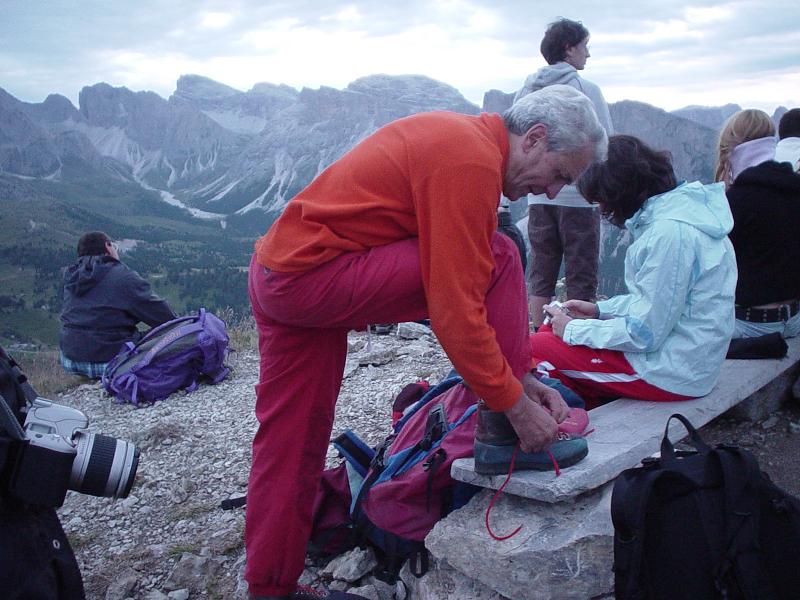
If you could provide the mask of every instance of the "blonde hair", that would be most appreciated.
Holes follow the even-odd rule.
[[[746,109],[734,114],[726,121],[719,136],[717,165],[715,175],[715,181],[725,181],[726,185],[730,185],[733,181],[729,181],[731,173],[730,155],[736,146],[749,141],[765,137],[774,136],[775,132],[775,127],[770,117],[763,111],[756,109]]]

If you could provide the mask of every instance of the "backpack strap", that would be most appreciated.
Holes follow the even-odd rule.
[[[205,319],[205,309],[201,308],[199,311],[197,316],[193,315],[188,315],[167,321],[149,330],[144,337],[139,340],[136,346],[140,345],[158,335],[166,328],[174,327],[179,323],[196,320],[201,321]]]
[[[104,388],[110,393],[114,393],[116,390],[113,381],[114,377],[113,374],[119,365],[129,358],[135,349],[137,345],[130,341],[126,341],[124,345],[125,351],[120,350],[107,364],[101,376],[101,382]]]
[[[618,598],[629,600],[645,599],[646,595],[640,581],[643,562],[646,513],[652,490],[657,480],[663,475],[663,471],[657,468],[658,460],[647,465],[624,471],[615,481],[611,501],[611,517],[616,532],[614,561],[615,583],[615,592]]]
[[[689,434],[689,442],[700,454],[707,454],[713,451],[711,447],[706,444],[699,434],[686,417],[679,413],[675,413],[668,418],[661,444],[661,461],[664,466],[668,468],[673,468],[677,465],[678,459],[673,445],[669,438],[669,426],[672,419],[677,419],[683,424]]]
[[[162,351],[178,339],[196,332],[202,331],[203,327],[203,323],[199,320],[176,328],[169,332],[150,349],[141,360],[135,366],[131,368],[131,372],[134,372],[149,365],[152,360]],[[194,319],[194,317],[188,317],[188,319]]]
[[[365,478],[371,462],[375,454],[375,450],[371,448],[348,428],[344,432],[332,440],[331,443],[344,459],[348,461],[361,476]]]
[[[761,569],[758,556],[760,513],[758,499],[758,482],[761,477],[761,473],[755,458],[748,452],[734,446],[720,445],[714,452],[723,474],[724,482],[725,521],[726,522],[724,555],[715,572],[715,577],[718,582],[723,582],[730,570],[734,568],[736,581],[741,591],[748,600],[757,600],[763,597],[764,590],[760,588],[758,575]]]

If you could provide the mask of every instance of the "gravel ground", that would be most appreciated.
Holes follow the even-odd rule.
[[[75,550],[90,600],[179,600],[206,598],[239,600],[247,597],[242,577],[244,562],[243,540],[244,510],[221,511],[219,501],[244,494],[250,465],[250,445],[256,426],[253,409],[259,358],[252,351],[233,354],[229,362],[233,370],[228,379],[215,386],[202,386],[191,394],[179,393],[146,409],[117,404],[96,384],[85,384],[53,399],[86,412],[96,431],[134,442],[141,451],[141,462],[131,495],[122,501],[70,493],[59,514]],[[434,338],[412,325],[401,339],[397,334],[367,337],[364,333],[351,334],[345,378],[337,407],[334,435],[349,427],[374,446],[389,433],[392,399],[404,385],[419,379],[438,380],[446,374],[450,365]],[[737,422],[722,416],[700,431],[709,442],[736,441],[754,452],[763,468],[780,485],[800,496],[800,404],[791,404],[761,423]],[[339,462],[332,448],[328,455],[329,466]]]
[[[250,466],[250,445],[256,428],[253,387],[257,380],[258,358],[254,352],[234,353],[229,361],[233,373],[217,386],[202,386],[190,394],[179,393],[146,409],[117,404],[96,384],[85,384],[52,400],[80,409],[88,415],[96,432],[135,442],[142,455],[131,496],[121,501],[70,492],[59,514],[76,553],[90,600],[213,598],[237,599],[247,597],[242,578],[244,509],[225,511],[217,507],[223,499],[244,495]],[[396,334],[381,336],[351,333],[345,378],[337,406],[334,436],[349,427],[374,446],[390,432],[391,401],[405,384],[421,379],[440,380],[451,366],[427,328],[408,326],[405,334],[417,339],[400,339]],[[328,465],[339,463],[334,449],[329,449]]]
[[[700,430],[704,439],[711,444],[717,444],[723,442],[735,443],[752,452],[757,459],[762,470],[768,474],[774,483],[796,496],[800,497],[800,420],[800,402],[792,401],[784,404],[781,409],[762,421],[755,423],[735,420],[724,415],[716,419]]]

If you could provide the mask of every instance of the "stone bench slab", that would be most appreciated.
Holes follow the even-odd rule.
[[[658,452],[666,421],[670,415],[679,412],[698,428],[747,399],[766,389],[766,396],[773,398],[781,395],[781,390],[788,390],[800,369],[800,338],[788,339],[789,351],[785,359],[749,360],[725,360],[717,385],[710,394],[699,399],[680,402],[655,402],[620,399],[590,411],[590,426],[595,429],[587,438],[590,454],[578,464],[563,470],[558,478],[553,472],[520,472],[513,475],[504,489],[506,493],[551,503],[563,501],[597,488],[614,479],[624,470],[638,465],[641,459]],[[498,490],[506,475],[488,476],[475,473],[473,458],[454,460],[451,472],[455,479],[483,487]],[[685,428],[677,420],[673,420],[669,430],[670,439],[676,441],[686,436]]]

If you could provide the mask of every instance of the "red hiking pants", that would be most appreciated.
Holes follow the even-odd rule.
[[[625,357],[624,352],[605,349],[595,349],[579,345],[569,345],[555,335],[549,325],[543,325],[530,338],[533,358],[537,371],[550,377],[556,378],[583,398],[588,410],[610,400],[621,397],[655,401],[681,401],[693,398],[672,393],[647,383],[635,371]]]
[[[311,510],[324,465],[346,358],[348,330],[365,328],[368,324],[419,320],[428,316],[421,277],[417,239],[410,239],[356,253],[349,253],[304,273],[281,273],[267,270],[253,259],[249,268],[249,294],[259,334],[260,374],[256,390],[256,414],[259,424],[253,443],[253,459],[249,482],[245,534],[247,561],[245,576],[253,595],[281,595],[293,592],[302,570],[311,526]],[[527,303],[520,258],[512,240],[496,233],[491,241],[495,265],[486,295],[487,321],[495,329],[499,345],[515,376],[520,377],[530,368]]]

